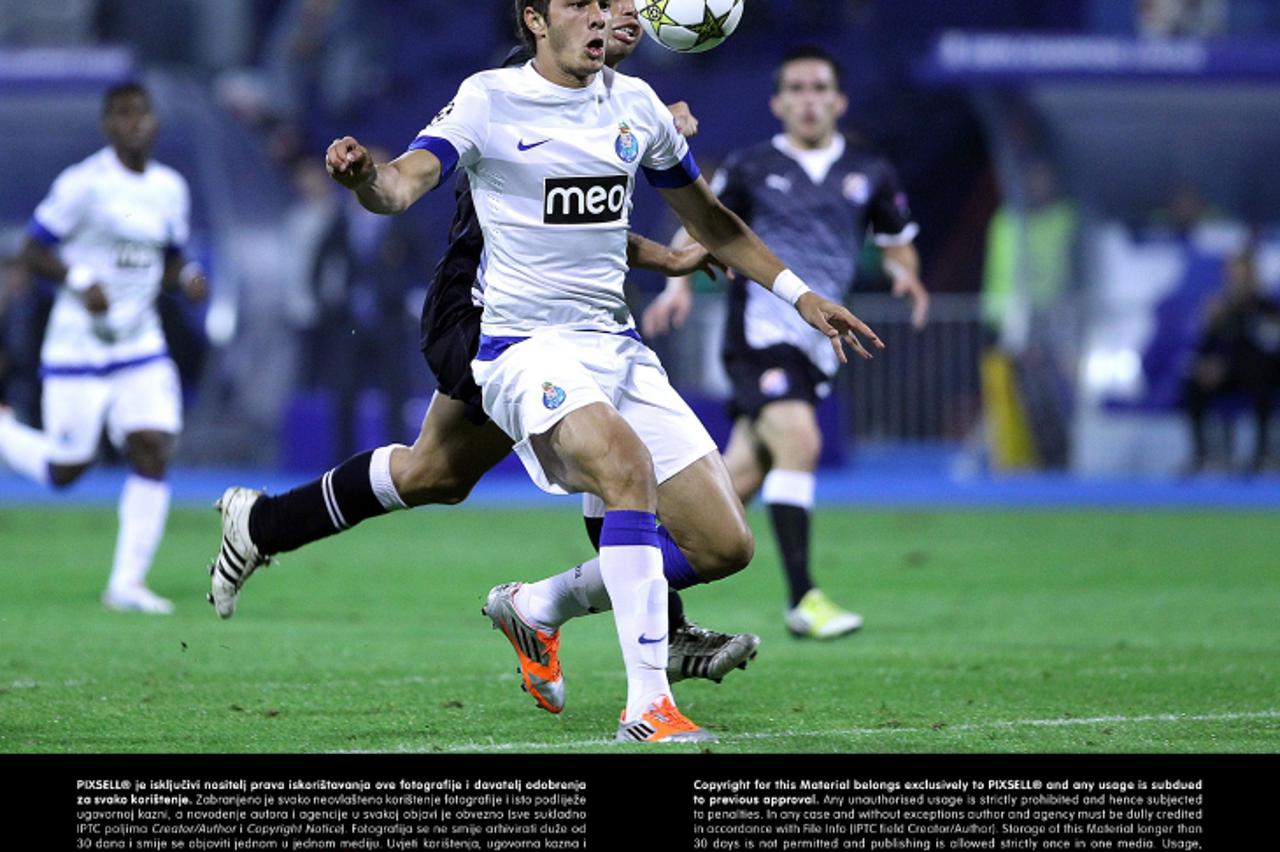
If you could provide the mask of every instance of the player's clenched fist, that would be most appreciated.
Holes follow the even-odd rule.
[[[336,139],[329,147],[326,156],[326,168],[329,174],[342,185],[350,189],[356,189],[373,179],[375,171],[375,164],[367,149],[351,136]]]

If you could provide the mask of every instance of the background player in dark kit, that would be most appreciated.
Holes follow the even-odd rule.
[[[784,127],[773,139],[730,155],[711,183],[723,203],[742,217],[825,297],[842,302],[852,287],[867,228],[882,251],[895,295],[911,299],[915,327],[925,325],[929,298],[918,277],[919,260],[912,242],[918,230],[892,166],[843,137],[836,126],[847,109],[838,63],[820,48],[799,48],[786,56],[775,73],[775,91],[769,105]],[[737,492],[745,504],[761,490],[779,546],[790,594],[786,618],[788,629],[797,636],[832,638],[860,629],[862,618],[835,605],[812,582],[809,563],[811,514],[821,441],[815,406],[830,392],[830,381],[837,364],[824,340],[745,280],[733,281],[723,360],[733,387],[731,413],[735,422],[725,456]],[[688,278],[674,279],[644,315],[645,334],[657,334],[684,321],[693,302]]]

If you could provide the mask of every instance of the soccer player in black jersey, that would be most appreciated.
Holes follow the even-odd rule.
[[[423,308],[421,348],[438,386],[413,447],[365,451],[308,483],[277,496],[239,487],[229,488],[217,503],[223,518],[223,546],[210,571],[213,581],[211,600],[222,618],[232,616],[241,587],[257,567],[273,556],[343,531],[367,519],[397,509],[433,504],[455,505],[464,501],[480,478],[512,451],[512,440],[485,416],[470,364],[478,349],[481,310],[472,293],[484,243],[465,172],[455,184],[456,208],[446,251],[435,270]],[[685,619],[678,594],[673,591],[669,599],[670,629],[668,676],[672,681],[693,677],[717,681],[755,656],[760,637],[750,633],[728,634],[703,628]],[[714,260],[699,246],[673,250],[636,235],[628,236],[627,264],[676,276],[711,267]],[[610,67],[631,55],[642,36],[633,0],[621,0],[614,4],[611,34],[607,48]],[[688,137],[696,132],[697,122],[683,102],[670,107],[679,130]],[[719,559],[711,541],[702,550],[687,553],[695,571]],[[586,517],[588,533],[598,548],[601,518]],[[530,56],[523,48],[513,51],[505,64],[523,64]],[[375,455],[390,453],[389,463],[374,464]]]
[[[917,229],[895,172],[886,161],[862,149],[839,133],[838,122],[847,109],[837,62],[821,49],[801,48],[787,55],[777,70],[771,108],[784,130],[769,141],[729,155],[711,185],[726,207],[738,214],[821,295],[840,303],[849,294],[867,230],[884,253],[884,268],[892,279],[894,294],[912,301],[914,325],[919,329],[927,319],[928,295],[918,276],[919,261],[913,242]],[[790,593],[785,623],[794,635],[830,639],[856,631],[862,624],[861,616],[836,606],[812,581],[809,564],[810,520],[821,440],[815,406],[828,394],[836,363],[826,340],[745,280],[733,281],[723,357],[733,390],[731,413],[735,420],[725,458],[739,496],[745,503],[761,491],[778,543]],[[655,335],[683,322],[693,304],[688,278],[673,279],[643,317],[645,335]]]

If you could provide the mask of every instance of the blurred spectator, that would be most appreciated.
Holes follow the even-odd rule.
[[[416,315],[406,310],[406,294],[426,278],[426,261],[419,247],[421,240],[409,218],[379,216],[365,211],[349,193],[338,194],[318,158],[305,158],[294,170],[300,199],[288,215],[289,244],[297,259],[289,312],[304,331],[303,385],[327,393],[336,405],[338,452],[345,457],[362,447],[359,422],[377,421],[384,429],[392,429],[396,440],[406,437],[398,427],[409,392],[408,376],[416,360]],[[375,152],[380,161],[391,159],[387,151]]]
[[[308,107],[314,105],[327,118],[345,117],[368,100],[376,100],[387,84],[390,73],[381,54],[380,19],[355,0],[290,0],[276,18],[264,46],[264,68],[268,82],[272,110],[283,119],[294,123],[304,121]]]
[[[1196,228],[1207,222],[1223,221],[1226,217],[1223,212],[1209,203],[1197,185],[1185,183],[1178,186],[1170,197],[1166,205],[1153,211],[1150,217],[1150,225],[1156,228],[1170,229],[1178,236],[1184,239],[1188,238]]]
[[[54,2],[34,2],[30,0],[0,0],[0,44],[28,46],[56,46],[92,43],[95,27],[95,17],[99,0],[58,0]]]
[[[982,293],[983,317],[995,333],[1007,332],[1006,323],[1015,322],[1025,324],[1026,320],[1013,317],[1018,312],[1045,310],[1059,301],[1070,290],[1074,249],[1079,222],[1075,205],[1061,194],[1056,171],[1046,159],[1034,158],[1026,167],[1019,198],[1009,198],[997,209],[988,228],[986,261]]]
[[[1136,29],[1141,36],[1152,38],[1201,37],[1223,34],[1226,28],[1227,16],[1227,0],[1135,0],[1134,7]]]
[[[987,447],[994,468],[1004,470],[1065,465],[1068,453],[1066,424],[1071,406],[1068,376],[1075,358],[1076,322],[1072,297],[1079,216],[1074,204],[1061,193],[1056,170],[1045,158],[1032,156],[989,224],[982,296],[983,315],[991,344],[982,358],[983,408]]]
[[[1184,403],[1191,425],[1193,445],[1192,470],[1199,472],[1210,463],[1205,430],[1206,415],[1213,404],[1231,396],[1243,396],[1251,403],[1257,424],[1255,446],[1249,468],[1260,471],[1267,460],[1270,415],[1280,381],[1280,304],[1261,292],[1254,253],[1245,250],[1226,262],[1224,288],[1210,303],[1205,313],[1204,330],[1184,386]],[[1232,448],[1228,440],[1227,455],[1230,459]]]

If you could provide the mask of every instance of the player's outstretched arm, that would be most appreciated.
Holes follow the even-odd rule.
[[[721,204],[700,176],[694,182],[678,188],[664,188],[659,190],[692,237],[725,263],[756,281],[790,303],[810,325],[828,337],[841,364],[848,361],[841,342],[847,342],[862,358],[871,359],[871,355],[858,336],[865,338],[876,348],[883,349],[884,345],[870,328],[843,306],[823,298],[808,288],[795,274],[791,272],[741,219]]]
[[[917,330],[923,329],[927,323],[929,310],[929,294],[919,277],[919,256],[913,244],[884,246],[882,266],[893,282],[892,292],[895,297],[909,299],[912,309],[912,326]]]
[[[627,260],[629,267],[646,269],[671,277],[686,276],[701,271],[713,277],[725,271],[725,267],[704,247],[695,243],[678,247],[669,247],[633,233],[628,233]]]
[[[326,170],[336,181],[354,192],[365,208],[378,214],[394,214],[402,212],[437,185],[441,177],[442,165],[434,153],[420,149],[410,150],[389,163],[375,164],[367,148],[350,136],[334,140],[326,151]]]

